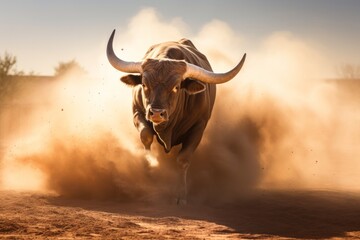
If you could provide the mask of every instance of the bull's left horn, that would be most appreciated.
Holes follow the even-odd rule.
[[[113,49],[113,39],[115,34],[115,30],[114,29],[109,39],[107,46],[107,56],[108,60],[113,67],[118,70],[123,72],[130,73],[141,73],[142,71],[141,62],[130,62],[124,61],[117,57]]]
[[[246,54],[244,54],[241,60],[236,67],[229,71],[225,73],[214,73],[192,64],[188,63],[187,64],[187,69],[184,75],[184,79],[189,78],[195,79],[206,83],[219,84],[224,83],[230,80],[236,76],[241,69],[243,65],[246,58]]]

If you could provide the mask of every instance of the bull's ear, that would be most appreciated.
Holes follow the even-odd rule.
[[[181,82],[181,88],[183,88],[187,93],[192,95],[195,94],[200,93],[206,90],[206,85],[203,83],[199,81],[190,79],[185,79],[185,80]]]
[[[141,82],[142,80],[141,75],[134,75],[131,74],[123,76],[119,79],[122,81],[122,82],[129,86],[135,86],[142,83]]]

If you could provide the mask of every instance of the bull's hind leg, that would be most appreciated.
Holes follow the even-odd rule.
[[[182,148],[177,159],[178,169],[178,191],[177,204],[187,204],[187,172],[190,165],[190,159],[194,151],[195,151],[201,140],[204,129],[205,129],[206,123],[199,123],[193,127],[187,137],[182,144]]]
[[[177,159],[178,171],[178,179],[177,194],[176,203],[179,205],[185,205],[187,202],[187,173],[190,163],[187,159],[183,159],[179,158]]]

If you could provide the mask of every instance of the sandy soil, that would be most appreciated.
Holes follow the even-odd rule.
[[[125,203],[119,201],[79,200],[62,198],[50,194],[7,191],[0,191],[0,239],[7,239],[240,239],[266,239],[273,238],[282,239],[297,238],[308,239],[337,238],[360,239],[360,194],[347,192],[317,191],[257,191],[233,203],[221,204],[209,204],[190,203],[185,206],[139,202]]]

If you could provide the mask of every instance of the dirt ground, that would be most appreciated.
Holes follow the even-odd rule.
[[[187,206],[178,206],[174,204],[134,202],[130,203],[112,200],[84,200],[63,198],[49,194],[29,192],[0,191],[0,239],[7,239],[272,239],[337,239],[341,238],[352,239],[360,239],[360,193],[324,191],[279,191],[259,190],[235,202],[218,204],[211,203],[203,204],[190,202]]]

